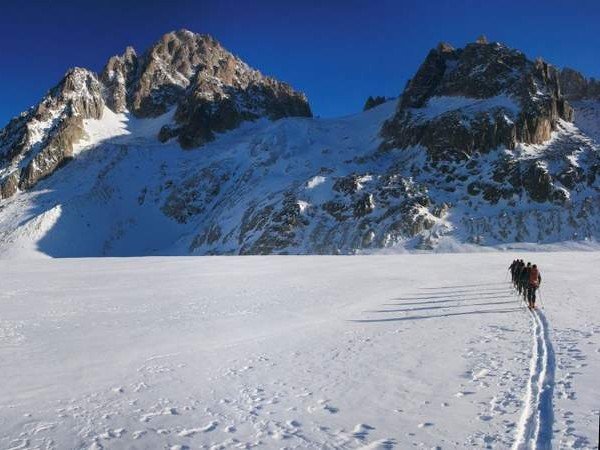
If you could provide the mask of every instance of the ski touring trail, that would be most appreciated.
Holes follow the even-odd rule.
[[[534,309],[528,312],[531,316],[533,340],[532,356],[530,362],[530,373],[524,402],[524,406],[517,433],[513,450],[540,449],[551,449],[554,416],[553,409],[554,374],[555,370],[555,359],[552,344],[549,336],[548,323],[545,316],[541,311]]]

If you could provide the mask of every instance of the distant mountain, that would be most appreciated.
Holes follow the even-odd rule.
[[[11,121],[0,133],[0,193],[4,199],[17,191],[29,189],[41,179],[51,174],[73,156],[73,146],[87,135],[82,124],[84,119],[102,119],[106,108],[115,113],[129,112],[139,118],[156,117],[174,109],[173,120],[161,129],[157,136],[162,142],[176,137],[184,148],[197,147],[213,139],[215,133],[235,128],[243,121],[266,117],[274,119],[290,116],[312,116],[305,96],[295,91],[288,85],[261,74],[227,51],[212,37],[182,30],[166,34],[139,58],[132,47],[128,47],[123,55],[110,58],[100,76],[81,68],[70,69],[61,82],[49,92],[39,104]]]
[[[264,76],[226,51],[212,37],[180,31],[167,34],[141,57],[129,47],[122,56],[112,57],[100,75],[76,68],[34,108],[9,123],[0,133],[0,179],[4,201],[0,199],[0,255],[7,257],[29,255],[72,256],[182,254],[348,253],[386,249],[461,250],[475,246],[597,240],[600,235],[600,107],[595,82],[569,69],[560,71],[541,59],[531,61],[521,52],[481,38],[459,50],[443,43],[430,52],[397,101],[370,102],[368,111],[340,119],[313,119],[306,98],[287,85]]]

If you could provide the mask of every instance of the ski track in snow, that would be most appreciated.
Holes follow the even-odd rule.
[[[534,310],[530,312],[532,320],[533,346],[530,364],[530,375],[527,386],[526,396],[524,401],[525,405],[521,418],[513,450],[540,449],[551,449],[554,417],[553,404],[555,361],[554,352],[549,335],[548,323],[543,313],[539,310]]]

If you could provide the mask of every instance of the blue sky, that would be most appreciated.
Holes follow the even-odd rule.
[[[58,82],[68,68],[77,65],[99,71],[110,56],[122,52],[127,45],[133,45],[140,53],[167,31],[182,28],[213,35],[228,49],[262,72],[288,82],[308,95],[314,113],[323,117],[339,116],[359,111],[368,95],[397,96],[430,49],[443,40],[460,47],[483,33],[492,41],[500,41],[522,50],[532,58],[540,56],[560,67],[569,66],[600,79],[600,1],[527,1],[479,2],[462,0],[448,1],[260,1],[205,0],[158,1],[107,0],[87,1],[34,0],[2,1],[0,8],[0,35],[2,43],[0,75],[0,123],[4,124],[13,116],[37,102],[45,92]]]

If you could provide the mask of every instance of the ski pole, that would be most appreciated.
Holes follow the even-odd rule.
[[[543,307],[543,303],[542,298],[541,287],[539,290],[540,303],[540,307],[544,308]]]

